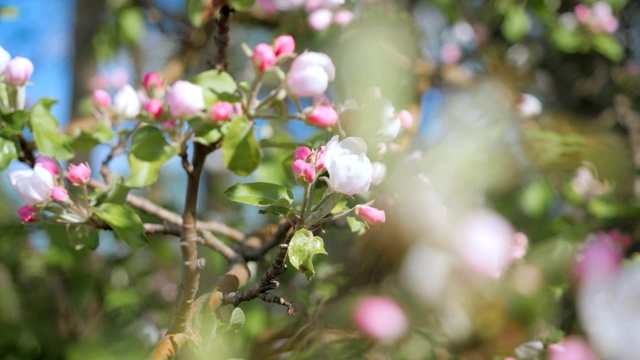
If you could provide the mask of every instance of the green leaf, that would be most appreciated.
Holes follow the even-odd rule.
[[[4,138],[0,137],[0,171],[6,169],[13,160],[18,158],[18,148],[15,142]]]
[[[128,195],[131,188],[125,185],[121,177],[115,185],[114,185],[107,191],[106,196],[103,202],[107,203],[124,204],[126,201]]]
[[[233,201],[256,206],[266,206],[271,205],[284,199],[287,204],[290,204],[293,200],[293,194],[289,189],[281,185],[261,182],[254,183],[242,183],[234,185],[225,191],[224,193],[226,197]],[[279,205],[284,203],[280,202]]]
[[[88,131],[84,129],[80,129],[71,142],[70,145],[75,151],[89,151],[99,144],[108,143],[113,139],[114,135],[113,131],[111,127],[104,123],[100,123],[95,129]]]
[[[501,28],[503,34],[510,42],[517,42],[523,39],[525,35],[527,35],[531,27],[531,23],[524,6],[520,6],[516,5],[509,8],[505,16],[505,18]]]
[[[289,245],[288,256],[292,266],[304,273],[309,281],[315,273],[312,258],[314,254],[327,254],[324,248],[323,238],[316,236],[315,238],[312,232],[303,228],[295,233]]]
[[[17,135],[21,135],[23,132],[24,126],[27,125],[29,118],[29,114],[27,111],[19,110],[1,116],[0,120],[4,121],[4,126],[0,126],[0,135],[10,136]]]
[[[242,117],[236,117],[232,122],[223,142],[222,149],[223,160],[228,169],[240,176],[247,176],[253,172],[258,166],[262,157],[262,153],[259,144],[254,135],[255,130],[252,123],[248,122],[246,118]]]
[[[104,203],[100,205],[92,208],[95,215],[108,224],[115,232],[118,237],[134,248],[139,248],[148,245],[149,241],[144,233],[144,229],[142,221],[138,215],[133,209],[126,205],[122,205],[110,203]]]
[[[289,150],[294,150],[300,146],[303,146],[299,143],[294,141],[285,140],[263,139],[259,141],[261,148],[273,148]]]
[[[524,213],[530,217],[537,218],[544,216],[551,205],[554,196],[552,186],[543,178],[539,178],[528,185],[519,197],[519,204]]]
[[[219,141],[227,132],[230,126],[231,122],[218,123],[210,121],[206,121],[200,118],[194,118],[189,120],[189,125],[194,129],[196,137],[193,140],[197,142],[206,145],[210,145],[215,143]]]
[[[204,17],[206,10],[206,6],[209,0],[188,0],[187,5],[187,11],[189,20],[196,28],[200,28],[203,24]]]
[[[144,38],[146,29],[144,19],[144,13],[139,7],[128,7],[121,9],[118,13],[118,28],[120,36],[123,42],[129,45],[136,45]]]
[[[233,102],[240,100],[240,96],[236,95],[237,84],[232,76],[226,72],[217,70],[208,70],[197,75],[190,80],[190,82],[201,86],[204,90],[205,105],[210,108],[217,100]]]
[[[255,1],[256,0],[229,0],[229,4],[234,10],[239,11],[247,11],[254,5]]]
[[[130,150],[131,148],[131,154],[142,161],[152,162],[161,158],[164,153],[164,149],[168,144],[162,131],[158,128],[154,126],[143,126],[136,130],[132,136]]]
[[[366,224],[358,220],[353,217],[347,217],[347,222],[352,233],[353,233],[359,236],[364,234],[366,232],[367,226]]]
[[[624,56],[624,49],[620,43],[612,36],[608,34],[597,34],[593,36],[592,41],[594,49],[595,50],[609,59],[614,62],[618,62],[622,60]]]
[[[86,248],[91,250],[95,250],[99,245],[99,235],[97,231],[91,227],[84,224],[81,224],[69,227],[68,234],[68,238],[70,243],[74,248],[76,250],[80,250]]]
[[[241,308],[237,307],[232,311],[232,312],[228,329],[227,331],[232,331],[236,332],[240,330],[244,324],[245,322],[245,315]]]
[[[288,215],[291,210],[290,204],[291,200],[281,199],[262,209],[260,209],[259,212],[261,214],[271,214],[279,216],[282,215]]]
[[[58,101],[48,98],[43,98],[34,105],[31,109],[31,117],[30,126],[34,136],[36,144],[41,153],[46,156],[52,157],[58,160],[66,160],[70,159],[75,155],[69,144],[69,137],[63,134],[58,130],[59,122],[51,112],[51,106]]]
[[[320,221],[334,209],[343,198],[343,194],[338,193],[333,191],[331,188],[327,188],[319,205],[313,212],[308,215],[304,221],[306,226],[311,226],[315,224]]]
[[[550,37],[550,41],[560,50],[567,53],[574,53],[579,51],[588,46],[585,37],[583,33],[579,31],[567,29],[563,27],[555,27],[551,32]]]
[[[172,144],[167,144],[162,151],[162,155],[157,160],[151,161],[145,161],[136,157],[133,153],[130,153],[128,157],[131,170],[131,174],[130,178],[126,180],[125,185],[132,188],[145,187],[154,183],[158,178],[164,164],[180,152],[179,146]]]

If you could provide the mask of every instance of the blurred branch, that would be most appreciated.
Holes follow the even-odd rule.
[[[210,232],[206,231],[199,231],[202,239],[201,243],[211,248],[217,252],[221,254],[229,261],[234,261],[239,260],[240,256],[237,252],[232,249]]]
[[[180,225],[170,224],[155,224],[145,223],[144,228],[145,232],[149,234],[157,234],[172,235],[180,237],[182,232]]]

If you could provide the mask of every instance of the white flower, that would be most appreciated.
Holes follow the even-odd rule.
[[[195,115],[198,111],[203,110],[206,106],[204,100],[203,88],[187,81],[179,80],[172,87],[167,97],[167,103],[169,104],[172,115],[179,117],[189,117]]]
[[[335,68],[330,58],[325,53],[311,52],[305,52],[297,57],[293,62],[287,76],[287,87],[290,93],[299,97],[311,97],[323,94],[326,90],[329,82],[334,80],[335,76]]]
[[[327,143],[325,153],[325,166],[329,173],[332,184],[335,189],[343,194],[350,195],[366,193],[368,191],[373,179],[373,167],[366,154],[367,146],[365,142],[361,138],[349,137],[339,142],[339,136],[336,135]]]
[[[384,179],[386,175],[387,169],[385,165],[383,163],[379,162],[375,162],[371,164],[373,169],[372,183],[373,185],[377,185],[381,183]]]
[[[11,59],[11,57],[10,53],[6,51],[3,47],[0,46],[0,74],[2,74],[5,70]]]
[[[54,182],[53,175],[40,164],[35,165],[34,169],[22,170],[10,172],[8,176],[11,184],[21,198],[26,204],[31,206],[46,201],[50,196]]]
[[[133,118],[138,115],[141,109],[141,105],[140,100],[138,94],[130,84],[126,84],[115,94],[114,101],[114,107],[116,112],[125,118]]]

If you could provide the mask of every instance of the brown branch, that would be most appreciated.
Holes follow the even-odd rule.
[[[239,250],[246,261],[254,261],[262,259],[266,254],[270,250],[277,245],[280,244],[290,230],[292,226],[290,222],[282,220],[276,229],[274,234],[266,241],[257,244],[256,241],[244,241]],[[272,230],[273,229],[267,229],[267,231]]]
[[[35,165],[35,157],[33,153],[33,145],[26,141],[26,140],[21,134],[19,137],[19,141],[21,149],[19,155],[19,160],[32,167]]]
[[[211,248],[225,257],[229,261],[236,261],[242,257],[238,253],[228,246],[214,235],[210,232],[206,231],[199,231],[202,239],[201,243]]]
[[[216,20],[216,33],[214,39],[217,50],[213,63],[209,65],[214,69],[225,71],[228,65],[228,54],[227,54],[229,42],[230,18],[233,10],[229,5],[225,4],[220,9],[218,18]]]
[[[192,163],[193,167],[193,171],[188,174],[187,189],[185,201],[185,206],[183,214],[181,248],[183,260],[183,275],[181,281],[181,292],[177,307],[174,313],[172,322],[169,327],[168,334],[184,333],[190,331],[189,326],[189,318],[198,288],[199,284],[200,267],[198,261],[197,245],[198,235],[196,224],[197,201],[198,197],[200,179],[206,157],[214,149],[213,147],[195,143]]]
[[[144,229],[145,233],[152,234],[159,234],[172,235],[180,237],[182,233],[181,227],[179,225],[171,224],[160,224],[144,223]]]

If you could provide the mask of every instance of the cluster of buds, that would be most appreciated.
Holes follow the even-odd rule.
[[[36,215],[43,209],[53,202],[63,206],[71,203],[68,192],[64,185],[64,179],[61,175],[60,167],[56,160],[45,156],[38,156],[33,169],[13,171],[8,174],[10,183],[20,197],[26,203],[17,211],[24,222],[37,222]],[[80,164],[75,166],[71,165],[68,171],[67,178],[72,184],[85,187],[91,176],[91,170],[86,164]]]
[[[10,53],[0,46],[0,81],[6,82],[12,89],[14,95],[8,96],[6,89],[2,89],[2,93],[0,93],[0,105],[6,108],[12,109],[23,110],[25,106],[26,92],[25,86],[27,85],[34,71],[34,65],[29,59],[22,57],[17,57],[11,58]]]

